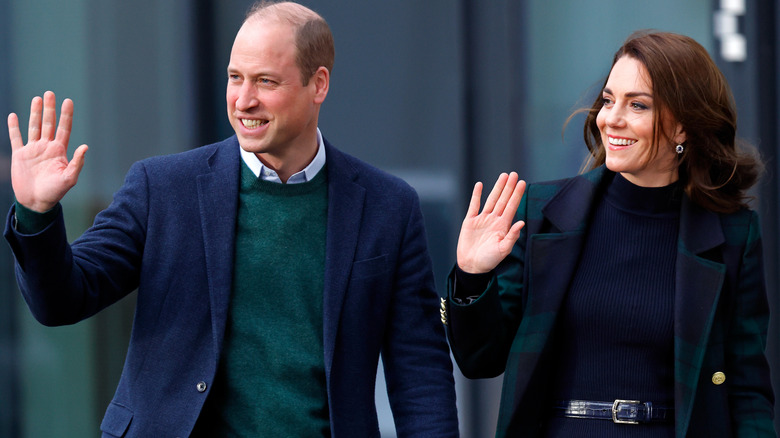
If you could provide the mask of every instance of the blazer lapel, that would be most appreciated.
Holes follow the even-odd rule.
[[[341,153],[325,140],[328,178],[328,213],[326,241],[326,256],[324,277],[323,306],[324,354],[326,374],[330,375],[338,331],[340,317],[357,246],[365,195],[365,189],[354,181],[358,174]]]
[[[547,370],[542,359],[549,343],[559,309],[575,272],[583,245],[587,223],[604,171],[603,167],[569,180],[562,185],[534,185],[527,195],[526,232],[533,234],[528,244],[526,261],[528,294],[523,317],[512,345],[506,368],[508,370],[533,370],[508,377],[504,383],[504,398],[511,394],[520,395],[512,400],[511,411],[502,410],[499,420],[499,428],[506,428],[519,411],[536,412],[541,409],[538,397],[539,393],[548,390],[545,386]],[[527,424],[510,426],[522,429],[534,426]],[[509,406],[510,400],[503,399],[502,405]]]
[[[558,190],[548,201],[543,192],[538,199],[529,198],[528,219],[529,232],[538,233],[532,236],[529,246],[527,263],[529,290],[526,315],[540,316],[545,314],[555,316],[565,295],[576,268],[582,248],[586,227],[598,188],[604,175],[604,168],[601,167],[591,172],[571,179]],[[542,326],[534,327],[534,331],[542,329],[546,336],[553,329],[554,317],[542,318],[545,322]],[[533,221],[539,221],[531,215],[540,207],[543,218],[540,224],[534,226]],[[543,206],[536,207],[532,204],[546,202]],[[540,187],[540,192],[548,187]],[[535,325],[533,318],[529,323]]]
[[[594,203],[597,188],[603,174],[602,168],[585,176],[576,177],[567,182],[541,209],[543,219],[540,226],[547,227],[549,222],[551,229],[532,236],[529,244],[527,264],[528,274],[529,300],[525,314],[534,318],[524,318],[519,331],[527,340],[530,331],[543,335],[540,347],[546,342],[547,337],[552,330],[555,318],[573,276],[581,253],[587,221]],[[529,216],[535,209],[529,204]],[[528,217],[529,225],[534,221],[533,217]],[[528,203],[539,202],[529,198]]]
[[[237,210],[239,183],[240,158],[238,141],[234,136],[218,145],[212,155],[208,157],[208,171],[197,176],[197,182],[202,233],[205,250],[206,266],[211,309],[213,340],[215,347],[215,362],[219,360],[227,320],[233,271],[233,263],[235,240],[235,225]]]
[[[725,240],[718,215],[694,205],[688,198],[684,197],[681,211],[675,286],[674,326],[675,384],[676,435],[682,437],[687,431],[704,355],[723,283],[726,269],[724,264],[704,258],[702,254],[725,243]]]

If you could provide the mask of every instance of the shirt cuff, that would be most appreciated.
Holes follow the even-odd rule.
[[[454,293],[452,299],[459,304],[469,304],[479,298],[485,291],[489,283],[493,276],[493,271],[478,274],[468,273],[460,269],[456,263],[455,270],[455,282]]]
[[[54,221],[58,212],[59,204],[55,207],[43,213],[41,213],[31,210],[17,202],[15,203],[14,226],[15,230],[22,234],[36,234],[42,231]]]

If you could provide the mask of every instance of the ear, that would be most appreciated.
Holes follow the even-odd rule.
[[[677,123],[675,127],[674,135],[672,139],[675,144],[684,144],[687,139],[687,136],[684,130],[684,129],[680,123]]]
[[[314,102],[317,104],[322,104],[326,98],[329,88],[329,82],[330,74],[327,68],[320,66],[309,81],[313,84],[314,90]]]

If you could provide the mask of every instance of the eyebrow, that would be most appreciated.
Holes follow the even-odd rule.
[[[630,98],[637,97],[647,97],[652,99],[653,98],[652,94],[644,92],[629,92],[625,94],[625,96]],[[609,94],[615,94],[610,90],[612,89],[604,87],[603,92]]]

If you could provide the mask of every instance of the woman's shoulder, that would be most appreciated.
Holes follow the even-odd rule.
[[[550,199],[560,192],[569,191],[581,191],[592,192],[600,186],[608,172],[604,165],[594,169],[574,176],[531,183],[528,186],[526,192],[530,198],[545,200]]]
[[[719,215],[722,228],[727,243],[732,244],[755,241],[760,238],[761,233],[758,213],[754,210],[744,207],[732,213],[720,213]]]

